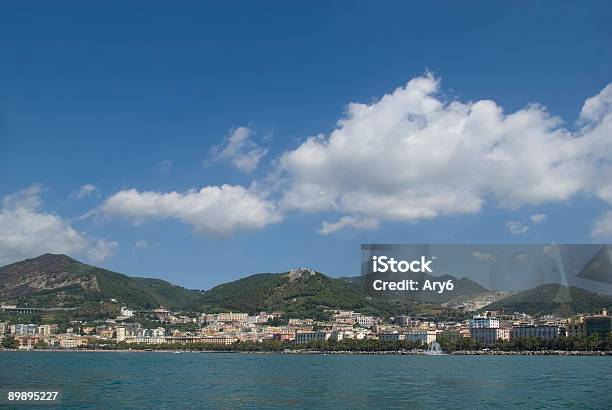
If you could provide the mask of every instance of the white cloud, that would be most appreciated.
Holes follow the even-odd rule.
[[[608,86],[598,95],[586,101],[581,113],[581,127],[576,133],[563,128],[561,120],[549,114],[544,107],[533,104],[513,113],[504,113],[502,108],[493,101],[483,100],[473,102],[445,101],[439,94],[439,80],[428,74],[409,81],[406,85],[370,104],[350,103],[345,115],[330,134],[310,137],[296,149],[285,153],[279,159],[278,184],[283,187],[281,209],[296,209],[308,211],[335,211],[360,219],[411,221],[445,215],[474,214],[488,201],[507,209],[565,200],[579,193],[594,194],[612,205],[612,126],[611,104],[612,86]],[[524,232],[527,228],[521,225],[513,231]]]
[[[541,223],[545,221],[547,219],[547,215],[542,213],[538,214],[534,214],[530,216],[530,219],[532,223],[536,225]]]
[[[74,229],[68,221],[57,215],[42,210],[43,203],[40,194],[45,190],[40,186],[36,185],[29,188],[3,198],[0,210],[0,266],[27,258],[35,257],[45,253],[65,253],[76,255],[89,248],[90,243],[84,234]]]
[[[506,226],[512,234],[522,234],[526,233],[529,229],[524,223],[516,221],[507,221]]]
[[[608,211],[596,220],[593,225],[591,231],[591,236],[596,239],[604,240],[608,240],[612,239],[612,211]]]
[[[353,217],[345,216],[340,218],[337,222],[332,223],[328,222],[323,222],[322,226],[318,232],[322,235],[328,235],[332,233],[336,232],[342,229],[349,227],[359,230],[370,230],[378,228],[378,221],[374,219],[365,219],[361,220]]]
[[[211,151],[211,162],[222,161],[227,161],[233,164],[239,171],[248,173],[254,171],[257,167],[261,159],[268,153],[268,149],[258,146],[252,139],[253,132],[251,128],[247,127],[239,127],[230,131],[230,134],[225,138],[224,143],[220,146],[213,147]]]
[[[612,84],[608,84],[600,93],[586,100],[581,110],[580,117],[583,122],[590,123],[603,121],[609,115],[612,110]]]
[[[164,160],[159,162],[155,165],[154,169],[163,174],[169,173],[172,169],[173,163],[171,160]]]
[[[139,240],[134,244],[134,248],[137,249],[145,249],[149,248],[149,243],[145,240]]]
[[[472,254],[472,258],[482,261],[495,261],[495,259],[496,259],[494,254],[486,253],[478,251],[474,251]]]
[[[110,241],[103,239],[97,241],[93,246],[88,249],[87,253],[87,257],[91,260],[95,262],[100,262],[114,256],[120,245],[115,241]]]
[[[77,192],[73,192],[72,196],[76,197],[78,199],[88,198],[93,196],[97,197],[101,197],[99,191],[95,185],[91,184],[83,184]]]
[[[275,205],[256,193],[241,186],[223,185],[205,187],[200,190],[190,190],[184,193],[172,192],[167,193],[153,192],[143,192],[133,189],[120,191],[105,200],[96,212],[109,216],[121,216],[131,221],[135,224],[140,224],[154,218],[174,218],[191,225],[197,233],[213,236],[225,236],[238,231],[259,229],[281,220],[281,216],[277,211]]]

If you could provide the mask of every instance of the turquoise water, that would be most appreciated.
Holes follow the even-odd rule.
[[[15,389],[63,389],[63,408],[164,408],[173,409],[196,408],[414,408],[547,408],[551,407],[612,408],[612,357],[492,356],[408,356],[241,354],[223,353],[175,353],[0,352],[0,390]]]

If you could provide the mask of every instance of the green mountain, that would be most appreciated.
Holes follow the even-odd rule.
[[[389,315],[398,309],[387,303],[373,299],[348,284],[343,280],[328,277],[318,272],[302,269],[293,271],[284,273],[264,273],[254,275],[215,287],[204,294],[204,305],[207,312],[226,310],[240,311],[253,313],[261,311],[283,311],[292,317],[321,317],[323,311],[327,309],[348,309],[378,315]]]
[[[203,297],[201,292],[186,289],[158,279],[134,278],[115,272],[81,263],[65,255],[44,254],[38,257],[11,264],[0,268],[0,301],[6,304],[13,303],[19,306],[38,307],[67,307],[90,308],[103,305],[107,307],[112,306],[111,299],[115,300],[120,304],[136,309],[149,309],[161,306],[171,309],[200,309]]]
[[[117,310],[122,305],[137,309],[151,309],[163,306],[172,310],[215,312],[232,310],[237,312],[284,311],[290,317],[324,318],[328,309],[346,309],[374,315],[387,316],[398,314],[430,315],[443,313],[446,309],[439,306],[444,303],[453,303],[486,294],[487,290],[469,279],[457,279],[451,276],[435,277],[422,276],[414,279],[443,281],[453,280],[455,290],[442,293],[433,292],[367,292],[368,277],[331,278],[321,273],[305,269],[299,269],[283,273],[262,273],[217,286],[206,292],[189,290],[159,279],[135,278],[82,263],[64,255],[46,254],[35,258],[0,267],[0,302],[4,304],[16,304],[21,307],[75,307],[91,316],[107,317],[109,311]],[[553,313],[565,315],[612,307],[612,296],[604,296],[578,288],[550,284],[514,294],[488,305],[484,309],[522,312],[539,315]],[[401,279],[389,276],[389,280]]]
[[[533,315],[555,314],[563,316],[568,316],[573,314],[593,312],[605,308],[611,309],[612,305],[612,296],[599,294],[575,287],[568,287],[557,284],[545,284],[532,289],[519,292],[485,306],[482,310],[501,310],[509,313],[514,312],[527,313]]]

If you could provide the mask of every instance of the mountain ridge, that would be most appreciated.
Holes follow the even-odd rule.
[[[207,291],[190,290],[161,279],[132,277],[116,272],[86,264],[65,255],[44,254],[40,256],[0,267],[0,302],[30,307],[84,307],[96,311],[111,308],[117,310],[119,304],[135,309],[147,310],[162,306],[174,310],[215,312],[231,310],[252,313],[263,311],[283,311],[293,317],[322,317],[325,310],[346,309],[373,315],[416,314],[423,309],[431,311],[454,310],[462,306],[461,301],[485,299],[493,293],[472,280],[445,275],[439,277],[422,275],[415,279],[455,280],[455,291],[442,293],[432,292],[367,292],[368,278],[363,276],[334,278],[309,269],[300,269],[278,273],[259,273],[218,285]],[[612,297],[598,294],[579,288],[570,288],[554,284],[547,284],[499,298],[481,309],[534,314],[572,314],[612,307]],[[401,278],[390,275],[385,280],[397,280]]]
[[[592,312],[599,309],[612,307],[612,296],[597,293],[573,286],[565,286],[560,284],[550,283],[545,284],[529,289],[517,292],[483,307],[483,310],[513,312],[521,312],[539,315],[554,314],[566,316],[581,313]]]

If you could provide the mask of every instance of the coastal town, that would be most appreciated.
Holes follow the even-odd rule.
[[[388,318],[369,316],[351,310],[330,310],[328,320],[322,321],[306,318],[290,318],[282,312],[263,312],[253,315],[243,312],[200,313],[196,315],[170,311],[162,307],[156,309],[135,311],[124,306],[117,317],[90,321],[72,320],[65,324],[52,323],[57,310],[40,308],[22,308],[12,305],[2,305],[0,311],[14,319],[0,322],[0,345],[5,349],[31,350],[46,349],[131,349],[138,350],[161,349],[188,349],[199,346],[201,350],[231,350],[235,347],[276,344],[286,350],[342,346],[356,346],[352,342],[366,346],[379,346],[377,350],[393,350],[410,348],[414,351],[423,351],[436,343],[449,350],[457,350],[465,347],[487,350],[491,347],[521,342],[524,350],[533,350],[563,342],[558,350],[609,350],[612,328],[612,317],[606,310],[565,318],[550,316],[534,317],[520,313],[507,314],[491,311],[473,315],[471,319],[456,321],[445,321],[401,315]],[[34,314],[46,318],[40,323],[22,323],[18,318]]]

